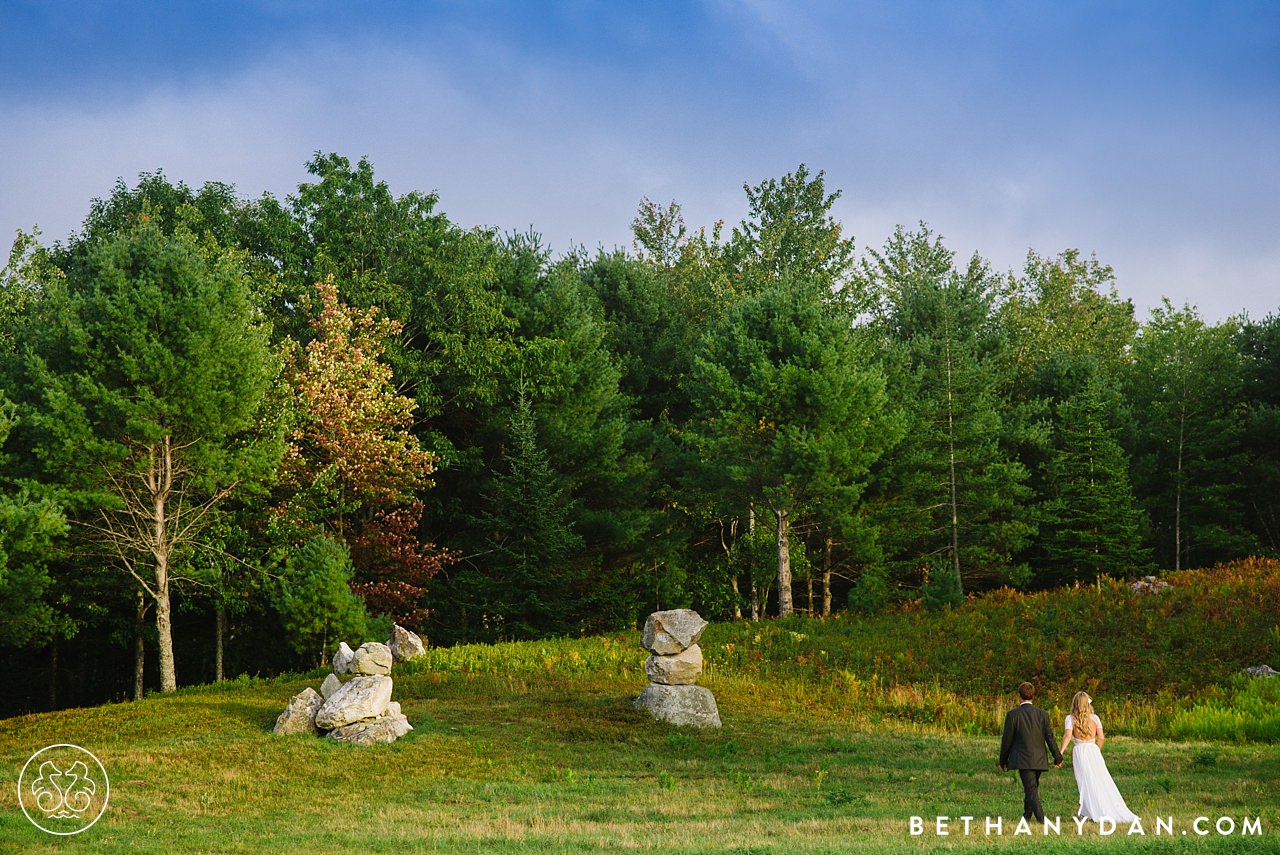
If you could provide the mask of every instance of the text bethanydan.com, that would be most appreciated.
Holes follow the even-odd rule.
[[[911,816],[908,824],[909,836],[1001,836],[1005,834],[1033,836],[1060,836],[1064,834],[1083,836],[1093,823],[1082,817],[1070,817],[1064,822],[1061,817],[1046,818],[1042,824],[1021,819],[1015,823],[1005,821],[1003,817],[940,816],[928,820],[920,816]],[[1180,822],[1171,817],[1155,817],[1153,826],[1145,826],[1141,820],[1120,824],[1105,818],[1096,823],[1096,834],[1103,836],[1200,836],[1261,836],[1263,832],[1262,817],[1197,817],[1193,820]]]

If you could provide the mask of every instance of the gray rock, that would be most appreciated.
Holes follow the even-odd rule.
[[[333,670],[335,674],[340,675],[350,673],[350,666],[354,656],[354,652],[345,641],[340,643],[338,648],[333,657]]]
[[[324,700],[328,700],[343,684],[341,680],[334,674],[328,674],[324,680],[320,689],[320,693]]]
[[[695,611],[688,609],[677,609],[655,612],[648,617],[642,633],[642,646],[651,652],[660,655],[668,655],[677,654],[697,643],[703,631],[708,624]]]
[[[395,716],[402,715],[401,705],[395,701],[389,701],[385,715]]]
[[[703,655],[700,647],[695,644],[677,654],[669,655],[650,655],[644,665],[646,673],[651,682],[666,685],[692,685],[703,671]]]
[[[1155,576],[1146,576],[1142,579],[1130,583],[1130,588],[1136,592],[1146,594],[1150,594],[1159,593],[1172,587],[1167,581],[1162,580]]]
[[[309,686],[300,693],[291,698],[286,708],[278,718],[273,729],[274,735],[283,736],[297,734],[318,735],[318,730],[314,720],[324,701],[321,695]]]
[[[425,653],[425,645],[417,634],[395,623],[392,629],[391,636],[387,643],[395,661],[407,661]]]
[[[1276,676],[1280,676],[1280,672],[1276,671],[1266,664],[1248,667],[1243,669],[1243,673],[1249,677],[1260,678],[1271,678]]]
[[[351,673],[359,675],[389,675],[394,661],[390,648],[386,645],[379,642],[367,642],[355,651],[350,666]]]
[[[390,701],[393,683],[389,676],[379,675],[366,675],[353,677],[325,701],[315,716],[315,726],[322,730],[332,730],[365,719],[375,718],[385,713]]]
[[[358,721],[333,730],[328,734],[329,738],[358,745],[369,745],[392,742],[408,733],[412,728],[403,714],[386,714],[370,720]]]
[[[714,697],[707,688],[690,685],[668,685],[649,683],[635,701],[635,708],[648,710],[657,720],[680,726],[720,727],[721,723]]]

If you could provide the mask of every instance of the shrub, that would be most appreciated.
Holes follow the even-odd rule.
[[[314,655],[322,665],[330,645],[344,638],[355,639],[359,644],[369,633],[384,628],[373,624],[361,599],[352,592],[350,585],[354,570],[346,547],[322,535],[317,535],[303,545],[286,563],[286,571],[276,591],[275,604],[294,649],[301,653]]]

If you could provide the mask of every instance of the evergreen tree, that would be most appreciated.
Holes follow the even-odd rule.
[[[24,381],[26,410],[46,478],[63,482],[83,510],[76,517],[153,602],[159,643],[162,692],[177,688],[173,650],[171,590],[184,549],[199,548],[217,506],[244,484],[270,477],[280,446],[261,421],[266,393],[277,366],[236,256],[179,228],[169,236],[147,221],[121,233],[104,236],[70,254],[65,276],[44,283],[49,298],[39,324],[33,327]]]
[[[1244,364],[1244,397],[1247,410],[1244,441],[1246,461],[1243,471],[1246,490],[1245,505],[1250,528],[1262,547],[1271,554],[1280,554],[1280,314],[1273,314],[1260,322],[1244,323],[1236,339]]]
[[[36,484],[15,484],[0,476],[0,617],[0,644],[15,646],[46,643],[57,631],[65,629],[45,596],[52,584],[47,564],[54,543],[67,533],[67,523],[61,507]],[[16,420],[16,407],[0,394],[0,474],[4,471],[8,455],[3,453],[5,443]]]
[[[1244,444],[1245,417],[1241,359],[1234,342],[1236,323],[1207,325],[1191,307],[1176,311],[1166,299],[1143,327],[1134,349],[1134,362],[1127,384],[1128,397],[1142,418],[1135,421],[1132,445],[1134,491],[1152,519],[1155,554],[1161,563],[1174,569],[1204,566],[1251,553],[1258,544],[1246,526],[1240,473],[1245,469]]]
[[[886,458],[879,476],[874,522],[881,528],[886,558],[903,572],[919,568],[934,556],[944,556],[964,589],[1011,580],[1026,581],[1027,569],[1014,563],[1013,557],[1035,532],[1026,505],[1029,495],[1026,468],[1004,448],[999,350],[1004,343],[990,323],[996,281],[985,264],[975,257],[964,271],[954,269],[952,253],[926,227],[916,234],[899,229],[881,252],[873,252],[863,268],[864,289],[879,296],[878,322],[886,341],[883,358],[891,384],[890,397],[906,408],[908,421],[905,437]]]
[[[575,633],[591,621],[584,607],[591,600],[590,575],[576,555],[583,543],[571,525],[573,502],[538,441],[534,412],[527,396],[518,396],[509,424],[509,438],[504,457],[505,469],[494,476],[486,508],[476,522],[485,535],[486,550],[460,569],[458,589],[467,598],[462,605],[471,612],[470,619],[488,638],[527,638]]]
[[[363,638],[370,634],[370,618],[361,599],[353,593],[350,586],[354,571],[347,550],[341,543],[323,534],[317,534],[303,544],[289,558],[275,592],[275,603],[291,645],[309,661],[319,665],[326,665],[328,653],[339,640]]]
[[[790,531],[793,518],[818,496],[855,506],[865,486],[870,466],[896,438],[896,426],[888,415],[883,376],[870,365],[870,353],[851,328],[846,314],[825,301],[811,282],[797,283],[783,280],[761,287],[731,310],[723,323],[708,333],[690,376],[690,397],[699,407],[697,418],[681,431],[681,440],[699,452],[705,478],[724,496],[742,506],[755,503],[772,513],[778,558],[777,577],[779,615],[792,613]]]
[[[1118,441],[1116,429],[1107,424],[1108,414],[1115,410],[1106,403],[1096,383],[1058,406],[1055,427],[1055,447],[1046,472],[1049,493],[1040,510],[1038,557],[1035,561],[1037,581],[1047,584],[1062,584],[1074,581],[1090,581],[1103,574],[1122,579],[1138,574],[1151,563],[1150,552],[1142,544],[1145,531],[1145,518],[1136,505],[1129,479],[1129,462]]]

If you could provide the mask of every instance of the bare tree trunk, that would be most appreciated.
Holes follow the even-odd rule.
[[[181,467],[181,453],[196,442],[175,446],[172,437],[166,436],[161,441],[137,449],[146,468],[122,479],[108,472],[115,494],[123,503],[123,509],[103,511],[101,521],[93,526],[100,537],[113,548],[121,568],[131,575],[156,609],[157,642],[161,693],[174,692],[177,687],[173,641],[171,589],[171,562],[176,548],[183,543],[191,543],[208,513],[234,489],[234,483],[219,489],[201,502],[192,503],[182,476],[190,473]],[[140,556],[148,556],[150,561],[139,561]]]
[[[138,701],[143,700],[145,688],[145,641],[142,634],[138,632],[135,638],[133,700]]]
[[[775,513],[777,521],[777,538],[778,576],[777,581],[779,600],[779,617],[789,617],[793,611],[791,584],[792,584],[789,549],[789,516],[788,511],[776,508]]]
[[[832,600],[831,581],[832,576],[831,559],[833,548],[833,539],[828,535],[824,540],[824,551],[822,581],[823,598],[822,605],[822,617],[829,617],[831,613]]]
[[[176,691],[176,675],[172,636],[171,602],[168,594],[167,577],[163,581],[165,594],[156,602],[160,679],[160,689],[163,694]],[[157,583],[162,582],[162,571],[157,568]]]
[[[752,565],[749,569],[750,597],[750,620],[753,622],[759,621],[761,615],[760,600],[757,589],[755,569]],[[755,519],[754,504],[749,504],[748,528],[749,534],[754,534],[755,528]]]
[[[225,680],[224,661],[224,650],[226,630],[226,609],[219,603],[215,608],[215,682],[221,682]]]
[[[48,697],[50,710],[56,710],[58,702],[58,686],[59,656],[60,648],[58,636],[54,635],[51,642],[50,661],[50,676],[48,688]]]
[[[146,601],[144,593],[139,590],[137,598],[137,608],[134,645],[134,669],[133,700],[140,701],[144,696],[145,656],[145,641],[142,629],[146,611]]]
[[[722,548],[727,560],[730,558],[733,546],[736,542],[739,521],[736,517],[730,521],[727,537],[723,520],[720,521],[720,531]],[[734,620],[740,620],[742,616],[741,603],[741,596],[739,588],[739,580],[736,572],[732,572],[729,577],[734,597]]]
[[[153,503],[153,536],[152,549],[155,560],[155,598],[160,672],[160,691],[166,694],[177,690],[173,645],[169,569],[171,545],[167,528],[166,505],[173,484],[173,457],[170,437],[165,437],[158,460],[155,447],[152,448],[151,459],[152,464],[148,479]]]

